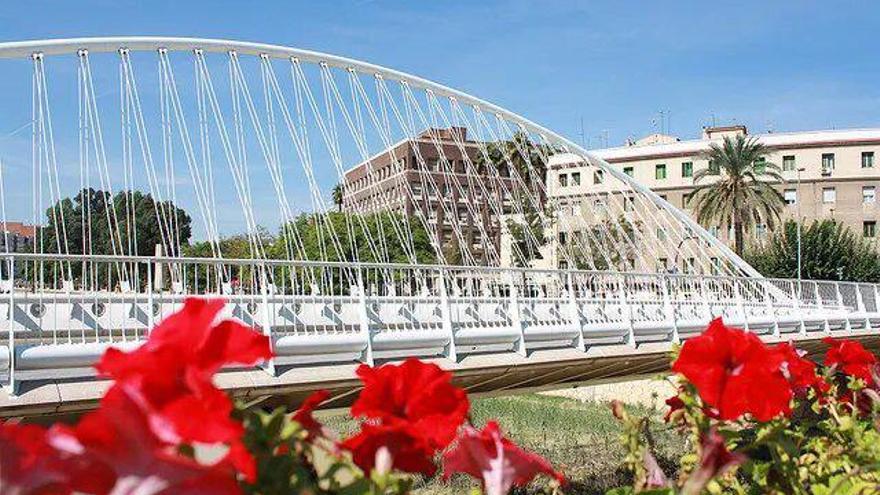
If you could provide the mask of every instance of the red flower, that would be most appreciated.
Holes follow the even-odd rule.
[[[390,425],[380,425],[362,424],[360,432],[342,442],[340,447],[351,452],[354,463],[368,475],[379,464],[383,470],[389,467],[385,464],[388,459],[382,460],[382,456],[390,456],[391,462],[389,466],[408,473],[422,473],[429,476],[434,474],[436,467],[432,461],[433,451],[431,447],[421,435],[410,426],[402,422],[397,422]]]
[[[667,422],[669,422],[675,412],[684,409],[685,405],[681,398],[677,395],[669,398],[665,400],[665,404],[670,407],[663,419]]]
[[[444,454],[443,459],[444,468],[443,477],[448,478],[455,473],[464,473],[482,481],[484,492],[488,495],[503,495],[508,493],[512,486],[522,486],[528,483],[539,474],[545,474],[564,484],[565,480],[562,474],[556,472],[546,460],[536,454],[525,451],[503,436],[497,423],[491,420],[481,432],[469,426],[465,427],[455,446]]]
[[[836,366],[848,375],[862,379],[869,385],[873,383],[873,379],[871,373],[871,369],[877,362],[877,357],[863,347],[861,343],[851,340],[836,340],[827,336],[823,341],[829,346],[823,363],[827,366]]]
[[[356,372],[364,383],[363,391],[351,408],[351,415],[382,420],[385,424],[403,420],[424,436],[432,448],[441,449],[447,446],[455,436],[457,430],[468,414],[469,403],[465,392],[451,383],[452,375],[433,364],[423,363],[416,359],[407,359],[401,366],[385,365],[375,369],[362,364]]]
[[[703,488],[715,477],[723,476],[726,472],[742,463],[746,460],[746,456],[741,453],[731,453],[727,448],[723,438],[714,428],[701,437],[701,456],[700,463],[696,470],[691,473],[681,493],[695,494],[702,493]]]
[[[250,365],[271,356],[268,338],[234,321],[215,322],[224,303],[220,300],[187,299],[182,310],[168,317],[152,331],[146,343],[129,353],[110,348],[95,368],[103,375],[111,378],[148,414],[150,426],[158,437],[169,443],[194,442],[212,443],[221,442],[237,442],[243,431],[241,424],[229,417],[233,408],[231,400],[211,382],[212,377],[222,366],[231,364]]]
[[[48,436],[49,442],[72,462],[80,461],[93,471],[115,480],[112,485],[112,493],[136,493],[140,495],[182,493],[226,494],[239,494],[240,489],[233,473],[221,465],[204,466],[189,458],[183,457],[151,432],[148,423],[148,419],[138,405],[119,389],[111,389],[104,398],[99,409],[83,417],[74,428],[56,425],[50,430]],[[90,481],[84,476],[77,476],[77,482]],[[74,490],[93,491],[76,485]]]
[[[69,477],[63,464],[45,439],[46,431],[41,427],[33,425],[23,425],[7,422],[0,424],[0,492],[15,494],[47,493],[56,494],[70,493]]]
[[[673,371],[684,375],[696,388],[704,403],[717,410],[721,419],[734,420],[747,413],[760,421],[767,421],[780,414],[790,414],[791,386],[781,372],[783,360],[779,353],[771,351],[756,335],[725,326],[720,318],[713,321],[701,335],[687,340],[672,367]]]
[[[816,364],[809,360],[803,358],[801,353],[790,343],[780,343],[773,348],[773,351],[778,353],[782,360],[781,370],[783,374],[787,379],[796,393],[803,393],[808,389],[813,388],[817,393],[822,393],[827,392],[830,387],[826,381],[816,373]]]
[[[307,433],[307,439],[312,439],[326,436],[323,425],[314,419],[313,414],[314,409],[327,400],[330,394],[325,390],[320,390],[311,394],[303,403],[297,411],[293,414],[292,419],[300,424]]]

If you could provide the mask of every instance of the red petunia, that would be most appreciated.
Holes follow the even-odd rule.
[[[429,476],[434,474],[436,467],[432,460],[433,450],[423,437],[409,425],[402,422],[397,422],[390,425],[380,425],[362,424],[361,429],[357,434],[343,441],[339,447],[351,452],[354,463],[368,475],[379,464],[381,469],[392,467],[401,471],[412,473],[421,473]],[[390,466],[385,465],[390,455]]]
[[[771,351],[756,335],[725,326],[720,318],[713,321],[701,335],[687,340],[683,346],[677,360],[673,363],[672,370],[685,376],[696,388],[704,403],[717,411],[721,419],[734,420],[748,413],[760,421],[767,421],[780,414],[788,415],[790,411],[790,401],[793,395],[791,387],[781,371],[784,360],[779,353]]]
[[[780,369],[791,385],[795,393],[803,394],[809,389],[813,389],[818,393],[822,393],[827,392],[830,388],[829,384],[816,371],[816,364],[808,359],[804,359],[802,353],[790,343],[779,343],[771,349],[780,355],[783,361]]]
[[[46,440],[46,430],[39,426],[7,422],[0,424],[0,492],[14,494],[46,493],[57,494],[70,493],[69,475],[65,467]]]
[[[227,395],[212,384],[212,377],[223,365],[251,365],[272,356],[268,338],[241,324],[231,321],[215,322],[224,303],[220,300],[187,299],[182,310],[167,318],[151,332],[148,340],[136,350],[127,353],[111,348],[104,355],[96,367],[102,375],[114,379],[119,387],[141,407],[148,416],[150,426],[158,437],[169,443],[195,442],[210,443],[225,442],[230,444],[237,441],[243,432],[243,427],[229,415],[234,407]]]
[[[416,359],[407,359],[402,365],[386,365],[376,368],[363,365],[356,371],[365,386],[350,410],[353,416],[377,419],[387,423],[402,421],[412,425],[413,429],[425,437],[431,447],[435,449],[445,448],[451,441],[468,414],[469,404],[466,393],[451,383],[452,375],[433,364],[423,363]]]
[[[876,356],[864,348],[862,344],[856,341],[844,339],[845,340],[837,340],[827,336],[823,341],[829,346],[823,363],[827,366],[835,366],[848,375],[864,380],[866,384],[871,385],[873,381],[871,370],[877,363]]]
[[[241,492],[233,472],[222,465],[204,466],[189,458],[183,457],[151,432],[148,421],[141,408],[119,389],[111,389],[105,396],[99,409],[83,417],[74,428],[56,424],[48,433],[48,440],[57,451],[66,455],[70,462],[81,461],[106,478],[109,473],[114,481],[110,490],[100,490],[101,493],[136,494],[140,495],[184,493],[225,494],[237,494]],[[89,492],[93,490],[74,484],[74,489]],[[84,476],[78,476],[76,482],[91,482]]]
[[[326,436],[324,426],[313,417],[314,409],[329,398],[330,394],[325,390],[320,390],[311,394],[303,403],[297,411],[293,414],[292,419],[300,424],[307,433],[307,439],[312,439]]]
[[[703,489],[713,478],[721,476],[745,461],[747,457],[741,453],[733,453],[728,450],[725,444],[724,439],[714,428],[702,435],[700,451],[700,464],[690,475],[683,489],[683,493],[702,493]]]
[[[679,396],[675,395],[665,400],[665,404],[670,408],[667,412],[664,417],[664,421],[669,422],[674,414],[678,411],[684,409],[685,404]]]
[[[443,459],[444,470],[442,475],[447,478],[456,473],[465,473],[481,481],[486,495],[505,495],[514,486],[523,486],[540,474],[545,474],[564,484],[566,479],[559,473],[541,456],[525,451],[503,436],[497,423],[490,420],[481,432],[469,426],[465,427],[455,446],[444,454]]]

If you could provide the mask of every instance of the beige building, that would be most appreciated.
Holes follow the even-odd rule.
[[[874,159],[880,154],[880,129],[852,129],[787,133],[770,133],[753,136],[772,150],[767,160],[780,167],[785,181],[777,186],[787,202],[785,217],[795,219],[799,215],[807,222],[820,218],[835,218],[872,241],[877,238],[878,207],[877,190],[880,185],[880,167]],[[693,177],[696,172],[710,165],[699,156],[712,142],[720,143],[725,136],[749,135],[745,126],[704,128],[701,139],[682,141],[675,137],[656,134],[622,147],[594,150],[593,154],[615,166],[677,207],[689,211],[688,198],[695,186]],[[550,159],[547,178],[549,195],[557,201],[570,202],[615,191],[615,180],[606,180],[602,171],[584,164],[573,155],[558,155]],[[716,224],[706,229],[724,242],[732,243],[732,234]],[[760,242],[770,234],[766,225],[758,225],[749,242]],[[682,271],[685,260],[678,260],[676,268]],[[664,263],[671,264],[672,260],[662,259]]]
[[[460,231],[469,252],[480,262],[487,263],[490,252],[501,252],[501,221],[490,206],[486,194],[496,195],[495,200],[507,209],[508,199],[504,197],[504,190],[511,188],[508,168],[501,163],[493,176],[481,162],[483,144],[470,139],[464,127],[425,130],[415,138],[401,141],[346,171],[343,189],[342,207],[344,211],[366,213],[381,211],[394,211],[409,217],[417,214],[428,221],[427,231],[444,250],[453,251],[459,241],[454,233]]]

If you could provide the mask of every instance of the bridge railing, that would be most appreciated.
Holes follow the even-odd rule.
[[[0,342],[0,371],[6,370],[6,381],[88,374],[92,363],[109,346],[133,347],[142,342],[151,328],[180,307],[187,296],[224,297],[226,314],[258,328],[271,337],[277,357],[266,369],[309,362],[373,361],[376,357],[441,355],[456,359],[463,353],[513,351],[526,355],[532,349],[569,346],[584,349],[597,345],[679,341],[697,333],[715,316],[762,335],[777,336],[880,329],[877,284],[696,275],[449,266],[220,259],[11,254],[0,257],[0,329],[6,329]]]

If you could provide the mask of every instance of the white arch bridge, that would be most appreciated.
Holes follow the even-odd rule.
[[[192,296],[226,298],[226,313],[270,335],[277,356],[261,369],[230,369],[220,374],[219,383],[238,394],[292,403],[314,388],[331,389],[341,406],[356,388],[353,371],[357,363],[396,360],[411,356],[440,360],[473,393],[552,387],[658,372],[668,365],[664,352],[718,316],[772,340],[799,340],[810,349],[825,335],[847,335],[875,345],[880,321],[878,285],[766,279],[686,215],[625,174],[560,135],[493,104],[418,77],[358,61],[292,48],[217,40],[137,37],[54,40],[0,44],[5,90],[0,93],[0,129],[12,130],[0,138],[0,214],[33,220],[33,242],[6,229],[0,261],[0,365],[0,415],[57,413],[91,407],[107,385],[94,379],[91,365],[109,347],[135,348],[151,327]],[[568,190],[547,167],[553,157],[593,184]]]

